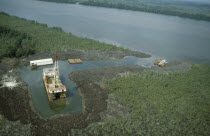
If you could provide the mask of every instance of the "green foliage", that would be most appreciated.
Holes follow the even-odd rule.
[[[140,1],[136,0],[89,0],[41,0],[44,1],[58,2],[71,3],[77,3],[77,2],[83,5],[86,5],[104,7],[114,8],[130,10],[147,12],[163,14],[177,16],[185,17],[194,19],[210,21],[210,8],[207,6],[205,6],[197,4],[189,3],[191,2],[185,3],[176,1],[170,2],[170,1],[150,0],[151,1],[143,0]]]
[[[73,134],[78,135],[84,134],[89,135],[155,135],[153,136],[160,135],[160,136],[167,135],[175,135],[173,136],[182,135],[210,135],[210,65],[194,65],[190,71],[183,73],[163,73],[151,71],[146,71],[140,74],[129,74],[128,76],[118,77],[112,81],[107,81],[106,84],[124,106],[130,110],[130,116],[124,118],[119,120],[115,120],[101,124],[93,124],[82,130],[72,130]]]
[[[7,57],[18,57],[27,56],[31,54],[34,54],[35,52],[34,48],[34,44],[30,37],[27,34],[18,32],[18,31],[13,30],[6,27],[0,26],[0,58]]]

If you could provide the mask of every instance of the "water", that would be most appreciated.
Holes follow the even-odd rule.
[[[32,20],[36,20],[41,23],[45,23],[49,26],[57,26],[62,27],[64,31],[72,33],[76,35],[86,37],[118,45],[127,48],[148,53],[154,56],[164,58],[168,60],[180,60],[196,62],[210,62],[210,22],[192,20],[178,17],[161,15],[148,13],[131,11],[114,9],[93,7],[71,4],[63,4],[29,0],[0,0],[0,10],[16,16],[23,17]]]
[[[42,69],[48,67],[53,67],[53,65],[39,67],[38,69],[34,70],[32,70],[30,66],[26,66],[19,68],[21,75],[22,79],[28,84],[31,89],[32,100],[34,107],[39,114],[44,117],[48,117],[61,113],[73,113],[77,112],[82,111],[82,99],[77,90],[77,86],[76,85],[73,81],[69,79],[69,74],[74,71],[103,67],[121,65],[140,65],[146,67],[151,67],[153,62],[155,58],[154,57],[150,58],[144,59],[133,57],[126,57],[123,59],[104,60],[96,61],[85,61],[81,64],[71,64],[70,65],[68,61],[59,61],[60,74],[60,78],[62,82],[67,88],[66,96],[67,96],[66,100],[58,100],[51,102],[48,101],[47,93],[46,93],[42,78]]]

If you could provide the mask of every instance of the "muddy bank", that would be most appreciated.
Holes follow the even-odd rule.
[[[88,70],[76,71],[70,74],[70,78],[77,83],[78,87],[80,87],[83,83],[88,82],[96,83],[103,79],[108,80],[106,79],[111,80],[117,76],[123,74],[127,72],[138,73],[140,73],[146,70],[150,70],[162,72],[184,72],[190,69],[191,68],[191,64],[186,62],[178,61],[168,62],[164,67],[153,66],[150,68],[146,68],[141,66],[133,65],[116,66],[100,68],[90,69]]]
[[[30,134],[27,133],[27,135],[36,135],[43,136],[50,135],[68,135],[68,132],[69,134],[71,128],[83,128],[87,126],[88,124],[93,122],[100,119],[99,118],[95,113],[96,112],[100,112],[105,106],[102,109],[96,108],[95,109],[93,105],[87,106],[85,111],[80,113],[70,114],[62,114],[54,116],[50,118],[43,118],[34,110],[32,105],[31,102],[30,88],[18,78],[20,77],[18,70],[11,70],[7,72],[1,72],[1,77],[5,77],[6,74],[8,78],[8,81],[7,79],[1,80],[0,93],[1,93],[0,98],[0,109],[1,113],[7,120],[12,121],[20,121],[21,124],[31,124],[31,128]],[[5,133],[7,132],[6,128],[2,127],[1,129],[0,127],[0,132]],[[11,83],[16,83],[16,85],[11,87]],[[95,90],[97,90],[97,86],[94,86]],[[12,135],[16,134],[16,132],[12,133],[14,134],[9,133]],[[16,135],[23,135],[20,133]],[[9,67],[13,67],[11,66],[6,66]],[[12,80],[10,80],[11,78],[12,76]],[[97,92],[94,93],[97,94]]]
[[[3,136],[11,136],[18,135],[25,136],[29,136],[31,132],[31,128],[30,130],[31,125],[30,124],[24,125],[18,121],[9,121],[4,117],[1,115],[0,116],[0,135]]]
[[[108,79],[110,80],[115,77],[121,73],[130,72],[143,72],[141,71],[148,69],[140,66],[132,66],[127,65],[123,66],[117,66],[101,68],[89,69],[91,70],[78,71],[71,73],[70,78],[77,83],[78,87],[79,87],[84,83],[87,81],[94,83],[98,82],[103,79]]]
[[[83,60],[99,60],[116,59],[120,59],[126,56],[134,56],[140,58],[147,58],[151,57],[151,55],[135,51],[126,50],[122,51],[90,51],[72,50],[66,50],[64,51],[57,51],[59,52],[48,51],[40,53],[37,53],[26,58],[20,59],[20,64],[23,65],[28,65],[29,61],[31,60],[47,58],[54,58],[52,57],[56,54],[58,54],[60,60],[66,60],[70,58],[79,58]]]
[[[6,60],[8,61],[3,61],[0,65],[0,75],[1,79],[0,90],[1,93],[0,98],[0,110],[1,114],[5,117],[5,120],[14,121],[20,121],[21,125],[30,125],[30,130],[27,130],[27,135],[35,135],[44,136],[48,135],[52,136],[63,135],[71,135],[71,129],[79,128],[83,128],[87,127],[90,123],[96,122],[107,119],[107,115],[112,115],[116,118],[118,118],[118,115],[123,116],[130,113],[125,109],[121,108],[117,111],[120,114],[113,115],[113,110],[109,108],[115,108],[118,103],[114,98],[109,96],[109,90],[99,82],[104,79],[110,80],[119,75],[128,72],[141,72],[145,70],[151,70],[138,66],[118,66],[81,71],[74,72],[69,75],[72,80],[74,80],[78,87],[78,89],[83,98],[83,111],[78,113],[70,114],[61,114],[48,118],[42,118],[33,108],[31,101],[30,89],[27,84],[23,83],[20,78],[20,73],[16,68],[18,64],[17,62],[21,60],[11,59]],[[12,76],[12,81],[17,83],[17,85],[12,87],[5,86],[2,79],[6,74],[8,78]],[[111,102],[117,103],[109,106],[110,98],[112,99]],[[8,131],[4,128],[0,128],[1,132]],[[13,132],[9,133],[12,135]],[[30,57],[26,59],[31,59]],[[24,128],[23,131],[26,131]],[[18,135],[22,135],[21,133]],[[62,58],[66,59],[65,57]]]
[[[124,116],[125,116],[129,115],[129,111],[122,106],[121,104],[114,95],[109,92],[108,88],[106,88],[105,84],[104,86],[102,80],[111,80],[118,76],[122,76],[127,74],[128,72],[133,73],[138,73],[138,74],[144,71],[148,71],[167,72],[165,73],[172,72],[184,72],[191,69],[191,64],[189,63],[178,61],[168,63],[165,67],[160,67],[154,66],[151,68],[147,68],[139,66],[127,66],[129,65],[121,66],[117,66],[101,68],[89,69],[90,70],[77,71],[70,74],[70,78],[76,83],[83,97],[84,109],[85,111],[85,107],[90,107],[89,103],[90,104],[95,103],[95,108],[106,105],[102,111],[104,112],[99,113],[101,121],[103,122],[112,119],[118,119]],[[95,90],[95,86],[97,86],[97,91],[95,92],[99,94],[97,94],[93,93],[92,90]],[[94,99],[97,98],[97,101]],[[103,96],[102,98],[100,97]]]
[[[117,76],[123,74],[127,72],[138,73],[145,71],[143,70],[147,70],[149,69],[139,66],[130,66],[124,65],[126,66],[116,66],[103,68],[99,68],[81,71],[77,71],[70,74],[70,78],[76,83],[81,94],[82,94],[84,107],[84,111],[88,110],[88,111],[92,109],[87,108],[91,106],[93,111],[94,109],[95,116],[96,116],[100,117],[95,121],[100,121],[99,123],[109,120],[114,119],[118,119],[129,114],[129,113],[112,94],[110,94],[108,88],[107,89],[105,85],[103,85],[101,81],[104,80],[111,80]]]

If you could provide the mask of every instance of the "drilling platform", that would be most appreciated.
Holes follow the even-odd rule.
[[[59,76],[59,70],[58,57],[56,54],[55,58],[54,67],[50,68],[44,68],[43,71],[43,80],[44,84],[48,97],[49,100],[64,99],[66,98],[66,86],[62,84],[60,79]]]

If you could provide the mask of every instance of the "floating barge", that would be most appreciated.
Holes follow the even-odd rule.
[[[58,62],[57,58],[58,58],[56,55],[55,59],[55,63],[53,68],[44,68],[43,71],[43,80],[44,84],[48,97],[49,100],[64,99],[66,98],[66,89],[65,85],[62,84],[60,79],[59,76],[59,71]]]
[[[82,60],[80,59],[68,59],[69,63],[72,64],[82,64]]]

